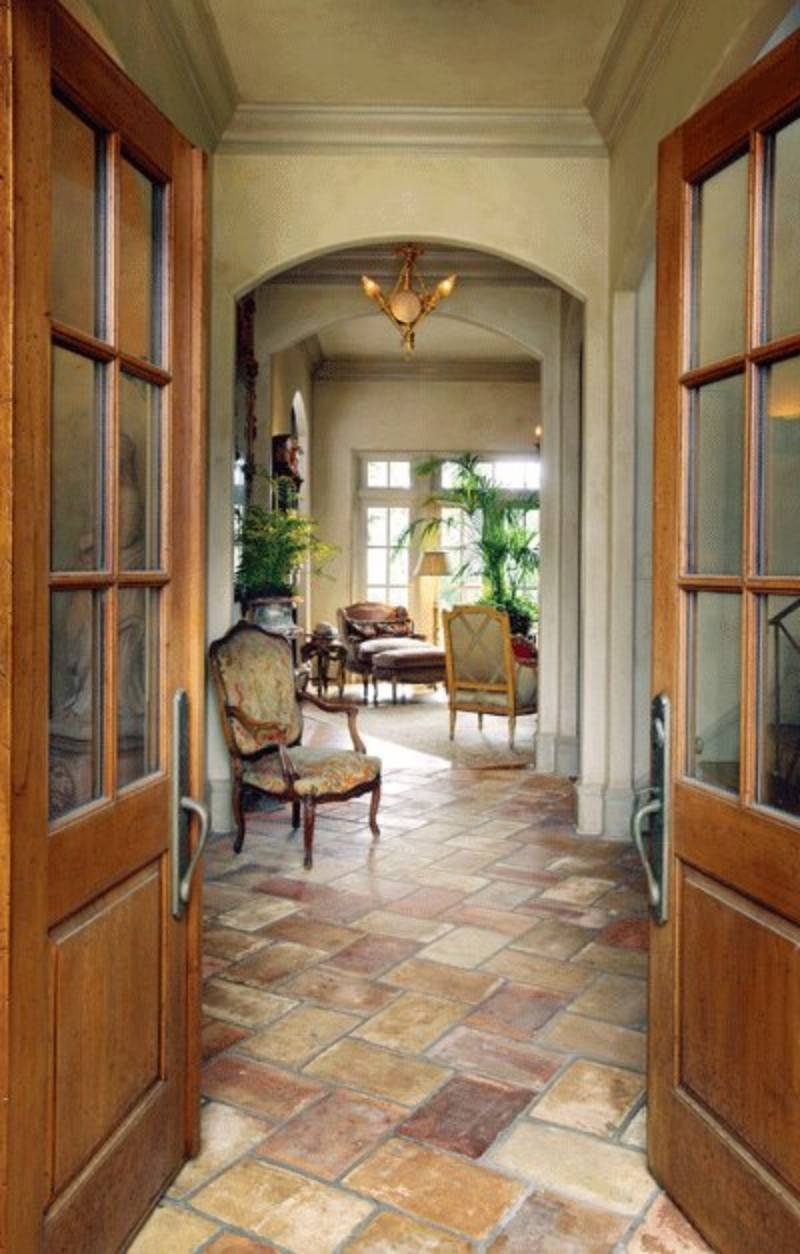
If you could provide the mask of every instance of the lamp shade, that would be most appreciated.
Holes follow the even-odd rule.
[[[436,549],[430,549],[421,553],[414,572],[414,576],[446,576],[452,573],[452,569],[449,554],[446,550]]]

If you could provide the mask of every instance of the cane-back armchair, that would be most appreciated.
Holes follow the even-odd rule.
[[[356,725],[357,707],[349,701],[326,701],[306,691],[297,692],[291,648],[284,636],[268,632],[253,624],[241,622],[209,647],[210,667],[233,772],[233,808],[236,827],[234,850],[240,852],[245,838],[244,795],[248,789],[291,804],[293,828],[299,828],[302,809],[304,832],[305,866],[311,868],[316,805],[327,802],[337,802],[371,792],[370,826],[375,837],[379,835],[377,820],[381,783],[381,759],[367,755]],[[301,746],[303,727],[301,708],[302,702],[347,715],[353,750],[321,749]]]
[[[510,747],[514,748],[516,720],[519,715],[532,714],[537,711],[537,672],[535,660],[522,660],[514,656],[509,619],[506,613],[485,606],[465,605],[444,613],[447,681],[450,715],[450,740],[454,739],[458,711],[476,712],[481,726],[484,714],[505,716],[508,720]]]

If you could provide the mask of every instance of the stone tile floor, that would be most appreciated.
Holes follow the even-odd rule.
[[[684,1254],[708,1249],[650,1178],[644,1160],[645,991],[647,926],[636,857],[626,845],[576,837],[571,784],[524,770],[479,771],[403,765],[385,775],[380,841],[373,845],[362,800],[323,808],[318,818],[314,870],[303,872],[299,835],[291,834],[286,810],[252,813],[243,855],[232,855],[230,838],[215,838],[206,861],[204,1149],[182,1172],[131,1248],[137,1254],[278,1250],[309,1254],[405,1251]]]

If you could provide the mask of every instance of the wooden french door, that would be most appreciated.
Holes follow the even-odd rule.
[[[190,791],[202,788],[204,497],[203,326],[204,160],[64,11],[45,0],[18,0],[2,30],[11,50],[11,120],[13,326],[9,533],[13,552],[9,701],[10,768],[10,991],[5,1246],[16,1253],[120,1250],[195,1144],[197,1129],[199,907],[175,910],[170,859],[173,771],[172,704],[176,688],[188,692],[190,715]]]
[[[652,1170],[714,1247],[726,1254],[800,1250],[800,37],[795,35],[667,138],[660,148],[658,234],[653,693],[668,695],[672,708],[671,770],[667,781],[672,847],[668,861],[669,921],[652,929],[650,1012],[649,1151]]]

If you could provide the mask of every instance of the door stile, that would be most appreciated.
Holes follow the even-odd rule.
[[[47,798],[40,782],[47,778],[47,748],[49,517],[49,456],[50,352],[49,305],[50,227],[49,112],[31,105],[49,99],[50,34],[47,4],[14,4],[11,10],[13,165],[13,364],[10,498],[3,505],[3,527],[10,528],[12,581],[9,630],[10,773],[3,782],[9,790],[9,842],[10,864],[8,941],[10,946],[7,1137],[5,1180],[6,1239],[9,1250],[34,1250],[39,1247],[47,1177],[44,1130],[48,1119],[46,1058],[37,1035],[48,1021],[47,904]]]

